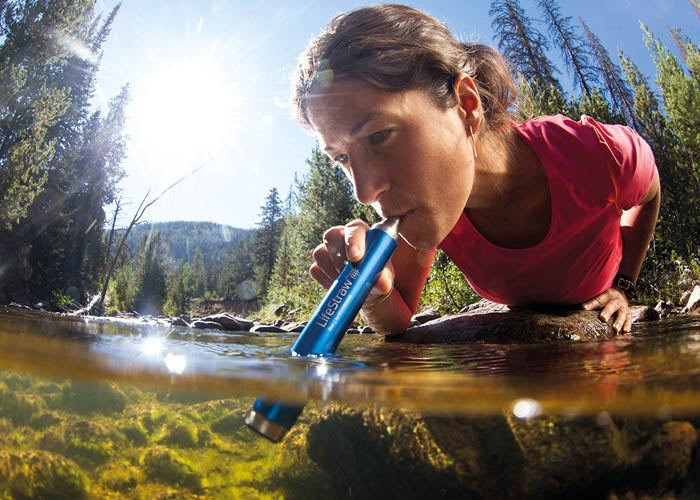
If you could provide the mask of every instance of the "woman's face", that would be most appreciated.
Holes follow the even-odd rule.
[[[473,186],[474,172],[472,145],[463,121],[464,114],[459,105],[446,109],[438,107],[425,93],[415,90],[393,93],[380,91],[363,82],[347,78],[339,78],[326,87],[314,91],[308,98],[308,115],[322,148],[337,165],[342,168],[354,186],[356,197],[362,204],[371,204],[382,217],[402,216],[400,232],[409,244],[420,249],[431,249],[438,245],[454,226],[465,207]]]

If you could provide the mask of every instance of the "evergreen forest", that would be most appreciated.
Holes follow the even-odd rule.
[[[0,0],[0,303],[14,301],[59,310],[78,308],[104,290],[106,309],[154,314],[188,314],[198,308],[231,307],[268,316],[282,304],[305,313],[311,313],[324,291],[308,276],[312,250],[320,243],[325,229],[360,217],[371,223],[377,216],[354,200],[351,184],[317,147],[309,152],[305,168],[290,186],[273,187],[261,204],[255,229],[243,230],[211,223],[178,222],[149,224],[135,220],[126,228],[117,227],[117,216],[124,203],[118,186],[124,175],[121,165],[127,154],[124,126],[129,90],[127,82],[104,111],[95,111],[91,105],[104,42],[120,9],[98,14],[93,0]],[[624,52],[604,46],[583,19],[568,16],[556,0],[537,0],[537,10],[527,13],[518,0],[490,0],[490,14],[497,47],[510,62],[520,87],[516,118],[561,113],[577,120],[583,113],[603,122],[623,124],[636,129],[654,150],[663,192],[660,219],[639,280],[640,301],[674,300],[700,273],[700,48],[687,34],[669,26],[673,46],[666,46],[642,24],[639,32],[656,66],[656,75],[644,75]],[[439,251],[421,300],[423,305],[452,313],[478,299],[456,267]],[[689,2],[700,18],[700,0],[684,0]]]

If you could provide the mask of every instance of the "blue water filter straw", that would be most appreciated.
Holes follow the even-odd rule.
[[[292,356],[324,356],[334,354],[346,331],[362,306],[375,282],[396,248],[398,236],[399,217],[390,217],[372,226],[367,234],[365,254],[361,260],[355,263],[348,262],[328,291],[320,304],[292,347]],[[303,406],[286,404],[276,400],[268,400],[262,395],[254,405],[245,422],[252,429],[274,442],[279,442],[292,427],[303,409]]]

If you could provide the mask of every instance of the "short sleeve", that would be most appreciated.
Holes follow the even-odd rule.
[[[581,123],[592,127],[596,133],[604,155],[607,159],[616,199],[617,206],[622,210],[627,210],[636,206],[648,191],[652,183],[656,167],[653,153],[649,145],[635,131],[628,127],[620,125],[610,125],[602,124],[585,115],[581,119]]]

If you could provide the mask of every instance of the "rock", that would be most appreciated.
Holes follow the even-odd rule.
[[[75,380],[65,385],[62,392],[62,405],[63,409],[75,412],[81,414],[88,414],[94,412],[99,412],[107,415],[123,411],[127,403],[127,399],[125,394],[120,387],[115,384],[109,383],[105,383],[83,382]]]
[[[249,331],[253,324],[253,322],[227,313],[219,313],[221,314],[211,315],[201,319],[204,321],[213,321],[220,324],[224,329],[234,331]]]
[[[692,424],[682,421],[670,421],[663,424],[658,431],[640,450],[642,458],[636,465],[636,475],[641,484],[648,488],[667,489],[686,476],[693,454],[694,446],[697,440],[697,434]]]
[[[289,309],[289,306],[283,304],[275,308],[275,309],[273,313],[275,316],[281,316],[285,314],[286,314]]]
[[[184,448],[194,448],[198,446],[199,439],[198,436],[199,432],[196,426],[193,422],[183,419],[176,419],[167,423],[164,427],[161,435],[157,440],[157,444],[164,444]]]
[[[28,310],[32,310],[33,309],[29,306],[13,302],[12,302],[8,304],[8,307],[10,307]]]
[[[691,294],[689,298],[687,303],[681,312],[688,313],[694,311],[700,307],[700,285],[696,285]]]
[[[360,328],[360,333],[363,334],[373,334],[376,332],[369,326],[364,326]]]
[[[164,447],[157,446],[147,450],[141,457],[140,462],[144,471],[149,478],[176,486],[184,486],[194,491],[198,491],[202,489],[202,479],[200,474],[188,463],[175,452]]]
[[[346,332],[346,334],[359,334],[360,332],[361,331],[357,328],[349,328]]]
[[[477,302],[470,304],[466,306],[460,310],[460,314],[464,313],[489,312],[494,312],[505,311],[509,310],[508,306],[491,302],[485,299],[482,299]]]
[[[186,320],[181,317],[172,320],[171,325],[172,326],[177,326],[190,327],[190,325]]]
[[[87,481],[80,469],[74,463],[59,455],[41,451],[0,451],[0,498],[75,500],[86,498],[88,494]]]
[[[647,321],[655,321],[660,319],[660,313],[656,309],[649,306],[631,306],[630,311],[633,319],[632,320],[633,323]]]
[[[429,308],[413,316],[412,321],[414,320],[420,324],[426,323],[426,322],[434,320],[440,317],[441,315],[438,310],[433,308]]]
[[[77,462],[83,466],[92,468],[104,464],[116,455],[118,451],[125,446],[126,441],[123,435],[112,428],[99,423],[84,420],[65,422],[60,426],[50,428],[43,432],[38,440],[39,447],[44,450],[59,453]]]
[[[278,319],[273,322],[274,326],[280,327],[281,328],[284,324],[285,323],[284,320],[280,319]]]
[[[510,309],[505,306],[476,303],[481,305],[473,308],[467,313],[443,317],[409,329],[402,334],[388,340],[415,343],[470,343],[484,341],[502,343],[521,342],[528,343],[547,342],[565,340],[593,340],[614,337],[616,334],[610,325],[603,322],[598,318],[599,311],[586,311],[570,308],[533,309],[521,308]]]
[[[552,498],[569,498],[571,494],[592,485],[605,478],[610,471],[625,464],[625,449],[620,444],[621,440],[619,431],[609,418],[602,426],[595,417],[576,419],[567,419],[550,415],[527,419],[521,419],[509,414],[508,421],[510,429],[524,454],[525,464],[522,474],[525,498],[543,499]]]
[[[673,304],[662,300],[657,303],[654,309],[659,313],[660,318],[666,317],[673,313],[674,309]]]
[[[224,330],[225,328],[220,323],[212,321],[206,321],[199,319],[194,321],[189,325],[193,328],[198,329],[213,329]]]
[[[261,324],[257,324],[250,329],[250,332],[255,333],[287,333],[287,331],[277,326]]]
[[[302,331],[306,325],[306,322],[296,322],[294,323],[290,323],[286,325],[283,326],[283,329],[288,332],[291,332],[298,333]]]
[[[691,291],[690,290],[686,290],[683,294],[680,299],[679,304],[682,307],[686,306],[688,302],[691,295]]]

